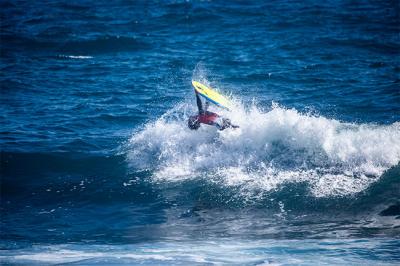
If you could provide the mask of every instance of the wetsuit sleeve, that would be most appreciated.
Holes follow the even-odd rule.
[[[197,91],[195,91],[196,97],[197,106],[199,111],[199,113],[203,113],[204,111],[202,106],[202,102],[199,95],[198,95]]]

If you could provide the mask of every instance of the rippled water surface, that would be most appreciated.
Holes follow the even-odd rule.
[[[254,1],[250,3],[238,1],[115,1],[1,1],[0,77],[1,159],[1,198],[0,263],[7,265],[99,264],[252,265],[397,265],[400,261],[400,25],[399,1],[330,1]],[[205,83],[229,96],[236,106],[231,112],[211,106],[212,110],[231,119],[240,128],[221,131],[207,125],[194,132],[187,128],[187,118],[196,111],[191,79]]]

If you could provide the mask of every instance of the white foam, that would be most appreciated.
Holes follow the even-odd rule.
[[[180,264],[189,265],[194,264],[239,265],[270,265],[305,264],[316,260],[323,265],[342,265],[350,262],[355,265],[370,264],[372,259],[364,254],[370,252],[391,244],[391,240],[375,239],[369,241],[357,239],[343,239],[339,241],[335,239],[315,240],[311,239],[293,240],[271,239],[255,240],[232,239],[226,240],[217,239],[212,241],[206,240],[153,242],[125,245],[107,245],[73,244],[42,246],[34,246],[33,248],[16,250],[0,250],[0,261],[4,264],[20,265],[31,264],[39,265],[50,264],[79,264],[89,265],[108,264],[140,264],[149,265]],[[364,252],[356,252],[360,249]]]
[[[333,119],[300,113],[294,109],[287,109],[274,104],[270,111],[264,111],[253,105],[246,109],[243,105],[237,103],[234,113],[218,110],[220,114],[231,118],[232,122],[239,125],[239,129],[230,129],[219,131],[213,127],[202,125],[198,131],[191,131],[187,126],[187,116],[196,111],[192,105],[181,104],[154,122],[146,124],[142,130],[138,130],[131,138],[128,147],[128,159],[132,167],[154,171],[154,179],[169,182],[197,178],[202,178],[228,187],[233,186],[241,188],[247,196],[261,196],[266,192],[277,189],[286,183],[307,182],[313,195],[319,197],[335,195],[346,195],[362,191],[381,176],[385,170],[398,164],[400,160],[400,122],[389,125],[361,124],[344,123]]]
[[[90,59],[94,57],[92,56],[76,55],[60,55],[60,57],[63,57],[73,59]]]
[[[67,263],[78,262],[82,260],[94,259],[99,258],[105,258],[110,255],[106,252],[97,252],[93,251],[89,252],[76,250],[70,250],[63,249],[59,250],[55,250],[43,251],[33,254],[24,254],[12,256],[12,260],[22,262],[26,261],[48,263]],[[173,259],[163,255],[155,254],[132,254],[119,252],[111,255],[114,257],[120,259],[146,260],[158,260],[162,261],[171,260]]]

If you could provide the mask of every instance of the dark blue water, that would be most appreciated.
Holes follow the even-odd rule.
[[[304,265],[315,264],[394,265],[400,263],[400,1],[275,1],[232,2],[218,1],[114,1],[3,1],[1,5],[1,82],[1,198],[0,261],[6,265],[88,264],[201,265],[205,264],[248,265]],[[189,131],[186,119],[196,111],[191,79],[208,84],[229,96],[236,105],[233,112],[210,107],[214,111],[229,118],[241,128],[221,131],[205,125],[197,131]]]

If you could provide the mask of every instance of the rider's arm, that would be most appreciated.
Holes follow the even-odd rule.
[[[227,128],[238,128],[240,127],[231,123],[230,119],[223,118],[222,121],[222,123],[220,124],[216,123],[218,124],[216,125],[219,130],[223,130]]]

